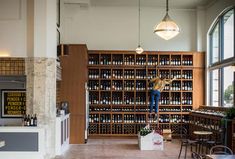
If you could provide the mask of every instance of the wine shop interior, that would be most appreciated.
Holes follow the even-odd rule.
[[[235,159],[235,90],[234,86],[235,72],[235,0],[230,0],[0,0],[0,159],[137,159],[151,159],[155,158],[164,159]]]

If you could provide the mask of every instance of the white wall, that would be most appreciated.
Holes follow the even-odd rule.
[[[2,53],[7,53],[11,56],[18,57],[26,57],[26,0],[0,0],[0,57]]]
[[[34,3],[34,52],[33,56],[36,57],[49,57],[56,58],[57,54],[56,49],[57,44],[56,43],[56,0],[35,0]]]
[[[49,57],[56,58],[56,0],[0,0],[0,58],[2,53],[8,53],[12,57]],[[27,13],[27,5],[32,5],[29,7],[34,7],[34,9],[30,8],[31,10]],[[26,15],[31,13],[35,16],[32,19],[31,15]],[[26,21],[28,17],[30,21]],[[28,4],[27,1],[32,1]],[[34,3],[31,2],[34,1]]]
[[[64,4],[62,15],[61,43],[84,43],[88,45],[88,49],[113,50],[135,50],[138,44],[138,8],[135,6],[131,7],[119,6],[95,6],[81,7],[77,4]],[[141,7],[141,46],[146,50],[163,50],[175,51],[179,50],[184,51],[194,51],[197,49],[196,42],[196,11],[194,10],[170,9],[169,13],[172,19],[175,20],[181,29],[181,33],[176,37],[168,41],[163,40],[153,33],[154,26],[161,21],[165,14],[165,8]]]
[[[199,6],[197,8],[197,13],[196,11],[197,15],[197,30],[196,32],[197,36],[196,40],[197,38],[197,51],[206,51],[206,29],[205,31],[206,23],[205,25],[206,21],[206,16],[205,7]]]

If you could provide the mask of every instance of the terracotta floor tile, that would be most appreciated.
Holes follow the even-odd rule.
[[[157,150],[147,150],[143,151],[139,150],[138,143],[137,139],[89,139],[87,144],[75,145],[70,145],[69,149],[65,154],[61,156],[58,156],[54,159],[177,159],[178,157],[179,152],[180,148],[180,143],[178,140],[174,140],[170,142],[164,142],[164,149],[163,151]],[[189,148],[187,155],[187,159],[191,158],[190,152]],[[184,148],[182,154],[181,158],[183,158],[184,152]]]

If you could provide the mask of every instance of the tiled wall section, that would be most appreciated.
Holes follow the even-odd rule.
[[[0,58],[0,75],[25,75],[25,59],[23,58]]]
[[[61,83],[62,82],[58,81],[56,83],[56,101],[57,105],[60,104],[61,100]]]

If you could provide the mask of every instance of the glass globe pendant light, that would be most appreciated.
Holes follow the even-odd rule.
[[[138,24],[138,47],[136,49],[136,53],[139,54],[143,53],[144,50],[143,49],[140,45],[140,0],[139,0],[138,7],[139,5],[139,10],[138,21],[139,19]]]
[[[172,39],[174,37],[179,34],[180,30],[178,26],[170,17],[168,13],[168,0],[166,0],[166,14],[162,21],[157,25],[156,25],[154,29],[154,33],[161,37],[162,38],[166,40]]]

